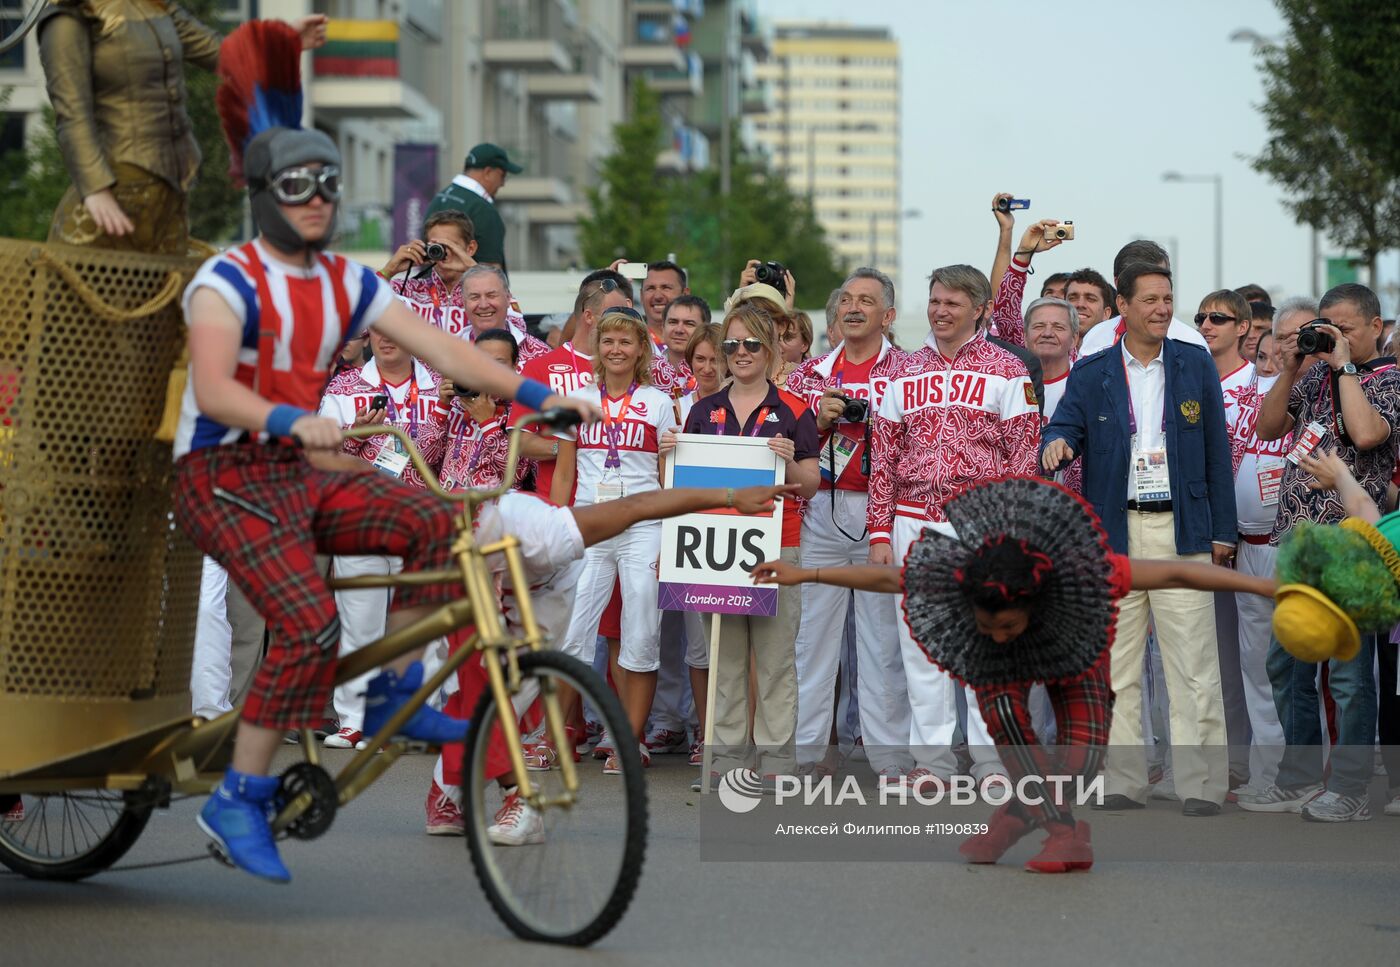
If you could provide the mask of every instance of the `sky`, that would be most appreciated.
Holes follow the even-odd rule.
[[[926,332],[923,279],[935,266],[964,261],[989,270],[997,239],[989,200],[999,190],[1032,199],[1031,210],[1019,214],[1014,240],[1033,218],[1073,219],[1077,239],[1034,259],[1042,274],[1091,266],[1111,277],[1112,258],[1122,244],[1135,237],[1153,238],[1175,254],[1177,317],[1193,315],[1201,297],[1215,288],[1213,189],[1209,184],[1164,184],[1166,171],[1223,176],[1223,271],[1225,288],[1257,281],[1275,300],[1310,292],[1310,228],[1295,224],[1276,185],[1251,170],[1247,159],[1265,143],[1265,127],[1255,108],[1264,95],[1251,45],[1227,39],[1239,27],[1272,37],[1283,33],[1283,21],[1269,0],[1185,0],[1159,5],[1083,0],[1044,3],[949,0],[875,0],[861,4],[831,0],[758,0],[759,14],[771,21],[812,20],[889,27],[901,45],[902,206],[922,213],[902,225],[903,264],[897,328],[904,345],[917,344]],[[1393,255],[1382,255],[1382,283],[1395,273]],[[1322,254],[1338,254],[1324,240]],[[1040,292],[1033,277],[1027,294]]]

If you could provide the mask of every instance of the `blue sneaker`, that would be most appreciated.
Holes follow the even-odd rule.
[[[211,795],[198,818],[199,827],[220,846],[227,857],[239,868],[256,876],[275,882],[290,882],[291,874],[282,863],[272,835],[269,818],[279,786],[278,777],[242,774],[229,767],[222,782]]]
[[[365,713],[362,731],[365,736],[372,736],[403,706],[422,685],[424,672],[421,662],[414,662],[401,677],[390,671],[383,671],[369,683],[365,696]],[[464,741],[469,728],[469,721],[450,717],[426,705],[419,708],[403,727],[400,734],[408,738],[434,744]]]

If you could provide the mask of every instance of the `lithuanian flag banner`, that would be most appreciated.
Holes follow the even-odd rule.
[[[399,24],[394,20],[333,20],[327,24],[327,44],[314,52],[314,67],[317,75],[328,76],[371,77],[395,77],[399,75],[398,54]]]

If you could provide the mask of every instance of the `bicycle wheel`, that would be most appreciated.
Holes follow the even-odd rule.
[[[523,845],[505,845],[494,841],[489,831],[503,802],[498,782],[484,776],[487,747],[493,735],[499,735],[499,713],[489,689],[478,702],[466,753],[466,835],[473,866],[490,904],[512,932],[522,939],[585,946],[607,934],[620,920],[635,893],[644,857],[647,831],[647,801],[638,746],[619,741],[621,775],[605,776],[580,768],[580,787],[571,806],[544,807],[540,814],[543,837]],[[577,660],[555,652],[539,652],[520,657],[520,672],[526,684],[572,687],[602,716],[610,735],[629,736],[632,731],[620,702],[597,674]],[[546,797],[563,796],[562,773],[557,769],[530,774]]]
[[[0,864],[28,877],[47,880],[74,881],[89,877],[110,867],[130,849],[146,826],[155,804],[149,792],[124,793],[105,790],[86,791],[18,796],[19,808],[14,808],[15,797],[0,796]]]

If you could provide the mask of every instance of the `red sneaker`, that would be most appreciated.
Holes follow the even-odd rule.
[[[23,821],[25,817],[25,811],[22,799],[18,796],[14,796],[12,802],[0,818],[0,823],[19,823]],[[4,801],[10,797],[0,797],[0,806],[4,806]]]
[[[1089,870],[1093,861],[1089,824],[1079,820],[1073,827],[1063,823],[1050,823],[1047,827],[1048,835],[1040,852],[1026,863],[1025,870],[1038,873],[1064,873],[1076,870]]]
[[[993,864],[1013,845],[1031,831],[1032,827],[1021,818],[1011,813],[1008,804],[998,808],[989,819],[987,832],[973,835],[960,845],[959,852],[970,864]]]
[[[435,781],[431,783],[425,806],[426,818],[426,834],[433,836],[465,836],[464,818],[458,805]]]

